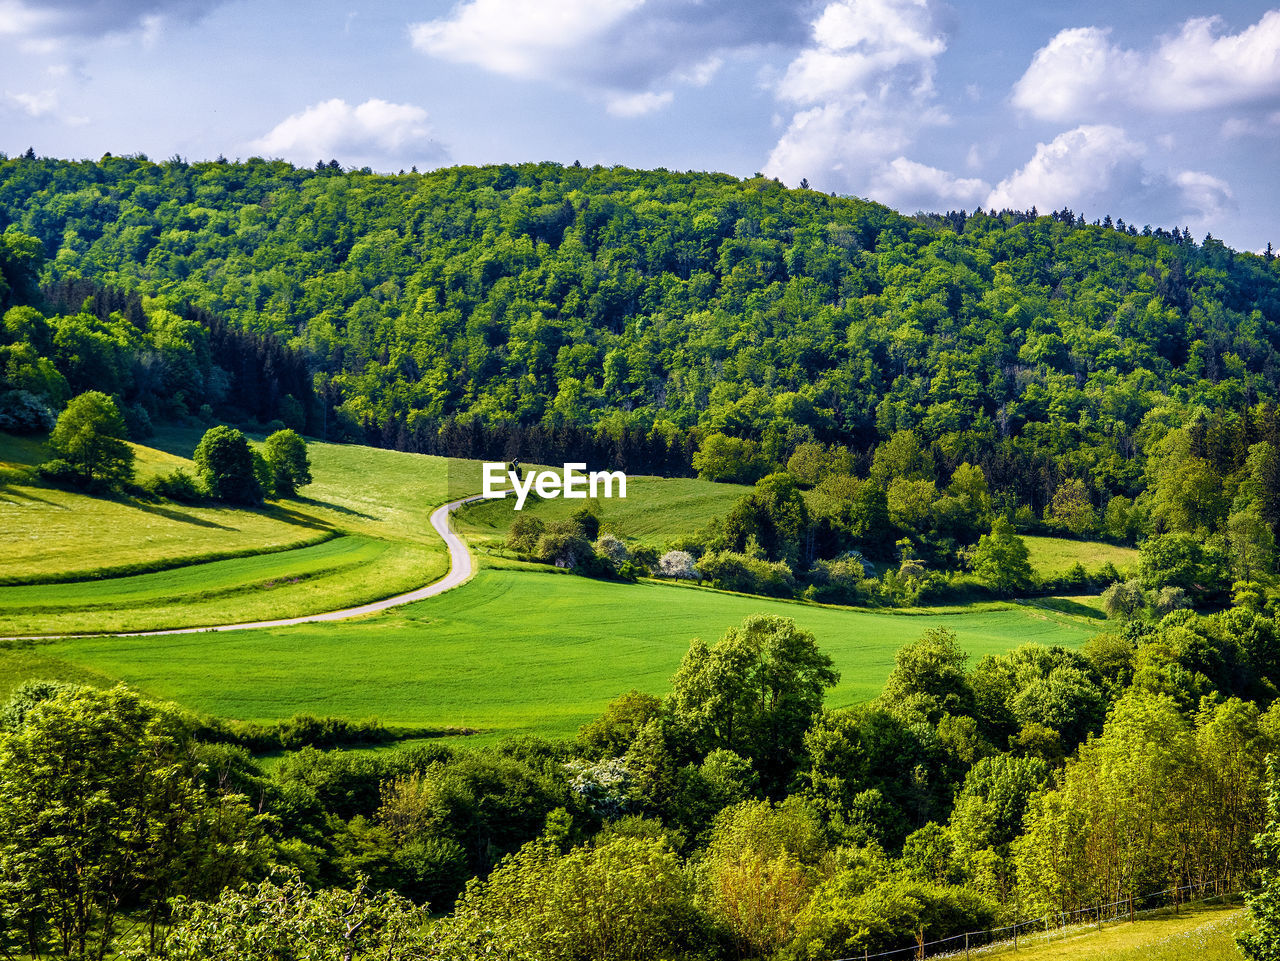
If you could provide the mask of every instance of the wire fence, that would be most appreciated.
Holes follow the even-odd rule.
[[[958,934],[926,942],[922,930],[916,943],[887,951],[850,955],[837,961],[908,961],[927,958],[965,958],[989,954],[992,948],[1046,942],[1091,928],[1101,929],[1108,923],[1127,921],[1158,912],[1241,897],[1245,892],[1232,891],[1224,879],[1165,889],[1161,891],[1063,912],[1053,912],[1000,927]],[[1194,900],[1185,899],[1181,896],[1188,893],[1202,895]],[[1202,896],[1211,889],[1214,894]]]

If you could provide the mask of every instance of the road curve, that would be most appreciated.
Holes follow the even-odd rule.
[[[443,578],[415,590],[355,607],[289,618],[193,627],[127,632],[103,632],[88,634],[42,635],[0,638],[0,640],[45,640],[84,637],[139,637],[272,628],[319,622],[338,621],[376,613],[438,595],[460,585],[469,579],[474,571],[473,561],[465,543],[449,526],[449,514],[462,505],[480,499],[480,494],[443,504],[430,515],[430,524],[447,544],[450,568]]]

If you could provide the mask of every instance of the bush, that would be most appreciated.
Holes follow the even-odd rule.
[[[539,540],[546,531],[546,525],[539,517],[521,514],[514,519],[508,532],[505,543],[508,548],[523,554],[530,554],[534,552]]]
[[[170,473],[153,477],[144,486],[146,492],[155,496],[184,503],[198,503],[206,494],[196,478],[181,468],[177,468]]]
[[[64,487],[80,486],[81,475],[71,464],[59,457],[40,464],[37,468],[37,472],[41,479],[49,483]]]
[[[608,560],[617,569],[621,569],[622,565],[629,560],[630,554],[625,544],[615,535],[608,533],[603,533],[597,540],[594,548],[597,555]]]
[[[149,413],[142,405],[135,403],[126,407],[123,412],[124,419],[129,438],[135,442],[147,439],[154,435],[154,428]]]
[[[16,434],[36,434],[51,431],[56,422],[56,418],[54,413],[42,398],[26,390],[12,390],[0,394],[0,429]]]
[[[822,560],[815,562],[811,569],[812,597],[817,600],[836,603],[856,603],[868,600],[874,594],[874,581],[868,581],[863,559],[856,551],[832,560]]]
[[[771,562],[747,555],[728,551],[707,554],[697,565],[703,577],[711,581],[714,586],[726,590],[780,597],[793,597],[795,590],[795,579],[789,566],[784,562]]]
[[[1135,580],[1112,583],[1102,594],[1102,605],[1109,619],[1127,619],[1140,612],[1145,604],[1145,597],[1140,584]]]
[[[680,550],[672,550],[664,554],[658,563],[656,574],[662,577],[682,579],[702,579],[692,555],[686,551]]]

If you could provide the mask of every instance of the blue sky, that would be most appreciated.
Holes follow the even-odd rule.
[[[325,0],[0,0],[0,150],[75,158],[143,152],[154,159],[270,156],[310,165],[320,158],[383,170],[534,160],[764,173],[797,184],[879,200],[901,210],[1068,205],[1092,219],[1107,213],[1138,225],[1184,225],[1249,250],[1279,241],[1275,153],[1280,137],[1280,10],[1263,3],[1136,3],[890,0],[475,0],[354,4]]]

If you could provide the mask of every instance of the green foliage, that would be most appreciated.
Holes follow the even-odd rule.
[[[299,488],[312,482],[311,466],[304,441],[293,429],[287,428],[271,434],[264,442],[262,453],[270,470],[271,488],[278,496],[293,497]]]
[[[705,942],[705,923],[694,907],[691,880],[663,839],[615,835],[561,854],[546,838],[531,842],[499,865],[487,880],[469,885],[453,916],[441,925],[436,948],[446,958],[470,958],[493,955],[520,961],[568,961],[589,958],[599,961],[637,961],[690,954]]]
[[[1200,601],[1211,601],[1223,597],[1230,583],[1230,568],[1220,547],[1187,533],[1175,532],[1152,537],[1142,543],[1139,561],[1139,579],[1143,589],[1156,590],[1175,586]]]
[[[989,534],[982,535],[973,554],[972,563],[974,571],[995,590],[1003,594],[1012,594],[1024,591],[1032,585],[1034,577],[1029,561],[1029,551],[1024,541],[1014,533],[1012,526],[1005,518],[997,518]]]
[[[756,441],[725,435],[717,432],[708,435],[693,458],[692,465],[702,479],[720,482],[743,483],[753,483],[767,471],[768,464]]]
[[[253,453],[247,440],[239,430],[221,425],[209,429],[204,435],[195,450],[193,458],[211,498],[237,504],[255,504],[261,501],[263,492],[255,469]]]
[[[7,713],[12,730],[0,736],[0,895],[10,936],[35,949],[47,942],[65,957],[102,959],[111,950],[122,911],[135,910],[146,916],[153,946],[170,897],[182,894],[211,895],[236,878],[258,858],[254,821],[242,798],[211,796],[202,785],[188,730],[177,713],[148,705],[121,687],[108,692],[65,688],[25,693],[26,708],[12,707]]]
[[[174,922],[166,937],[162,957],[176,961],[278,961],[283,958],[305,957],[314,961],[394,961],[426,950],[425,912],[394,892],[372,892],[362,880],[351,891],[332,887],[315,892],[297,877],[283,876],[235,891],[227,889],[215,903],[183,900],[176,905]],[[137,954],[138,961],[151,955]]]
[[[1264,827],[1253,840],[1265,865],[1258,888],[1248,899],[1253,930],[1239,936],[1237,940],[1242,953],[1250,961],[1280,961],[1280,874],[1277,869],[1280,865],[1280,760],[1273,756],[1267,759],[1267,819]]]
[[[804,733],[814,715],[820,710],[824,690],[840,680],[829,657],[818,650],[814,636],[797,628],[793,620],[775,615],[752,615],[726,633],[713,647],[695,639],[672,680],[671,708],[674,719],[691,735],[701,754],[722,748],[753,759],[767,790],[780,790],[801,758]]]
[[[81,485],[85,487],[102,486],[110,488],[119,486],[133,479],[134,452],[127,442],[127,433],[123,419],[113,399],[98,391],[89,391],[74,398],[59,417],[49,440],[50,450],[74,469]]]

